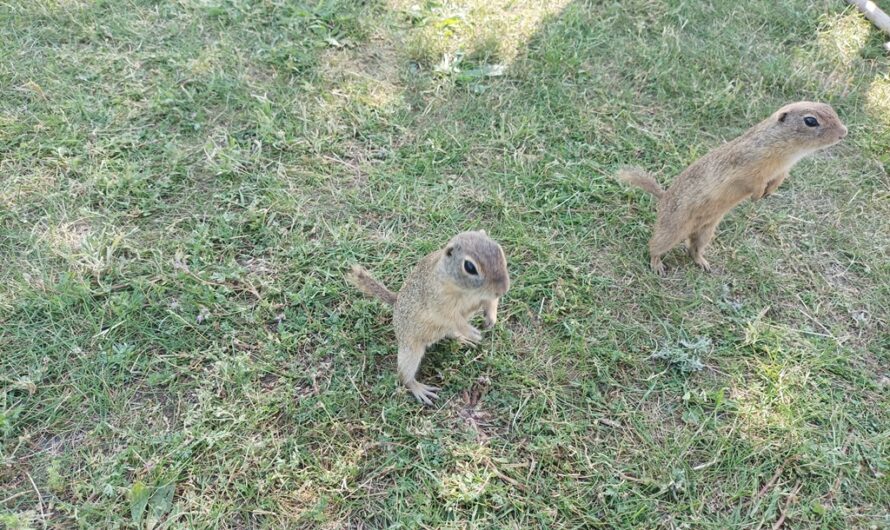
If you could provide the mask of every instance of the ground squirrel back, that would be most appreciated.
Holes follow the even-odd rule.
[[[649,243],[651,269],[661,275],[665,274],[661,257],[682,241],[686,240],[690,257],[702,268],[709,271],[711,266],[702,255],[725,214],[746,198],[757,200],[774,192],[785,179],[791,167],[804,157],[838,142],[846,136],[847,130],[832,107],[823,103],[801,101],[784,106],[740,136],[713,150],[686,168],[674,181],[671,187],[665,190],[643,170],[631,167],[620,171],[617,177],[658,197],[658,216],[653,235]]]

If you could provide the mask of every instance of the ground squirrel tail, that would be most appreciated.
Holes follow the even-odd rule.
[[[346,279],[362,292],[370,296],[377,297],[389,305],[394,305],[397,298],[397,294],[391,291],[384,285],[371,276],[369,272],[360,266],[354,265],[351,270],[346,276]]]
[[[623,181],[638,187],[660,199],[664,195],[665,191],[651,175],[639,168],[623,168],[616,173],[618,178]]]

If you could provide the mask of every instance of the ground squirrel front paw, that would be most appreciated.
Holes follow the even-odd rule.
[[[499,302],[499,299],[494,299],[483,302],[482,306],[484,318],[484,329],[490,329],[497,323],[497,314]]]

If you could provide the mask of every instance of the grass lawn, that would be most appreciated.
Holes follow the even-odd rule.
[[[318,0],[0,0],[0,528],[778,528],[887,528],[890,518],[890,66],[882,35],[843,0],[712,2],[685,0]],[[776,195],[730,212],[707,255],[716,272],[705,275],[678,249],[667,255],[664,280],[649,272],[646,245],[655,216],[653,198],[611,178],[621,164],[640,164],[666,184],[689,163],[792,100],[831,102],[851,132],[841,144],[801,161]],[[342,279],[350,264],[361,263],[394,289],[417,260],[461,230],[485,228],[505,248],[514,285],[501,304],[501,320],[474,351],[446,341],[430,349],[418,378],[443,389],[434,407],[422,407],[398,386],[390,309],[360,295]]]

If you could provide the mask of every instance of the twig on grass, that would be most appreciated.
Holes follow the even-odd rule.
[[[793,490],[788,497],[780,513],[780,517],[772,527],[772,530],[779,530],[783,525],[787,515],[787,512],[792,503],[796,501],[797,494],[802,487],[802,483],[798,480]]]
[[[38,506],[40,511],[41,517],[41,521],[44,528],[46,528],[46,515],[44,511],[43,502],[42,496],[33,479],[29,473],[26,474],[38,498]]]
[[[786,459],[776,470],[772,476],[767,482],[750,501],[749,505],[751,508],[749,513],[753,514],[756,507],[759,502],[764,495],[775,486],[776,483],[783,473],[786,466],[796,458],[794,455]]]
[[[525,492],[527,489],[525,485],[510,477],[501,472],[493,463],[489,462],[489,468],[496,477],[504,481],[521,491]]]
[[[781,464],[776,470],[774,474],[770,479],[759,491],[752,500],[752,503],[755,503],[761,499],[765,494],[769,490],[773,487],[775,483],[781,475],[784,470],[784,464]]]

